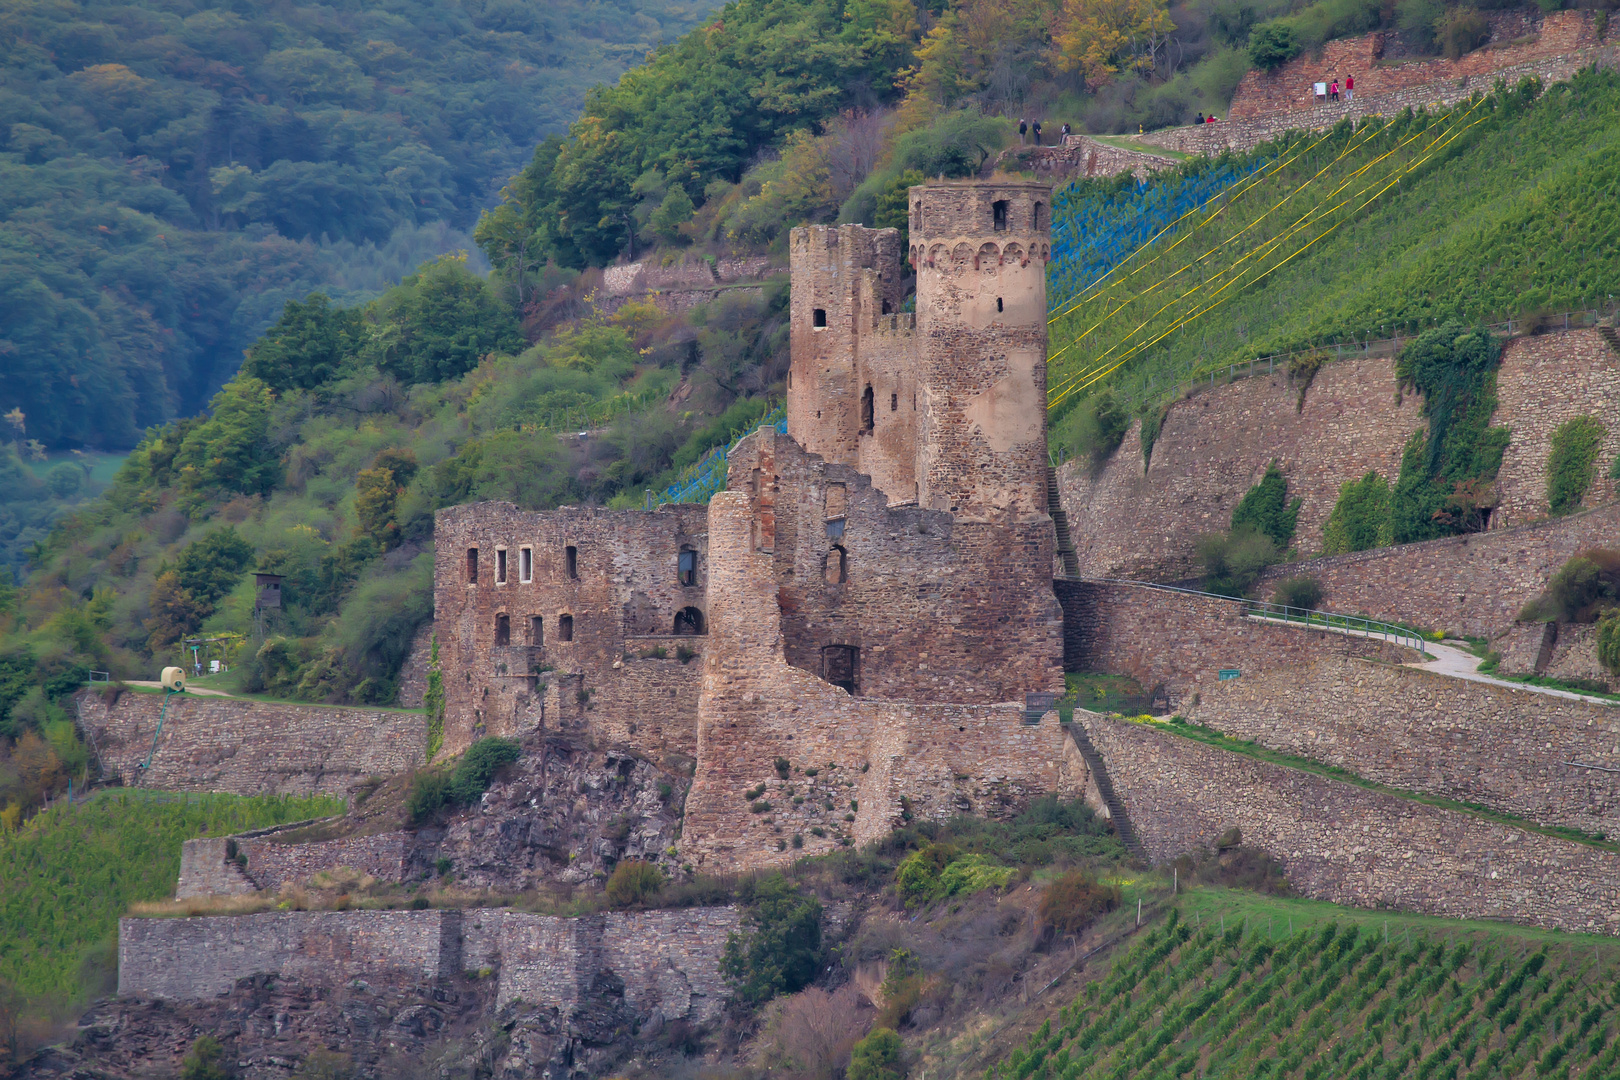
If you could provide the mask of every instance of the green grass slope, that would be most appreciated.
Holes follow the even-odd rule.
[[[1356,912],[1324,904],[1202,888],[1182,897],[1161,925],[1146,932],[1114,961],[1108,975],[1092,984],[985,1075],[1011,1080],[1210,1077],[1384,1078],[1605,1077],[1620,1074],[1616,951],[1611,940],[1378,912]]]
[[[36,816],[22,830],[0,836],[0,988],[8,985],[30,1001],[69,1002],[79,989],[80,967],[88,955],[112,946],[119,917],[134,903],[171,897],[178,877],[181,842],[202,835],[220,835],[343,812],[343,802],[329,797],[243,797],[217,794],[185,795],[107,790],[82,804],[58,806]]]
[[[1141,403],[1162,399],[1176,381],[1256,357],[1328,343],[1405,334],[1451,318],[1487,321],[1608,304],[1620,293],[1620,199],[1620,74],[1601,70],[1546,89],[1525,86],[1431,115],[1408,115],[1320,135],[1295,134],[1239,163],[1265,168],[1200,211],[1189,213],[1076,297],[1055,296],[1051,333],[1051,402],[1060,412],[1105,385]],[[1133,199],[1103,183],[1077,188],[1074,206],[1090,210],[1114,202],[1126,213]],[[1160,185],[1191,186],[1211,162],[1187,166]]]

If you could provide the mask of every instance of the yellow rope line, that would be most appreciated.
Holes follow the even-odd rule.
[[[1186,324],[1210,312],[1232,298],[1222,295],[1250,272],[1245,271],[1217,289],[1212,302],[1179,318],[1157,336],[1132,347],[1114,363],[1096,365],[1071,376],[1056,388],[1057,395],[1048,406],[1054,406],[1116,370],[1133,356],[1157,343]],[[1455,130],[1481,103],[1476,104],[1440,132],[1419,157],[1398,170],[1393,177],[1346,217],[1354,217],[1402,179],[1486,118],[1482,117],[1459,130]],[[1240,263],[1255,255],[1273,250],[1290,236],[1350,204],[1377,185],[1375,181],[1328,210],[1322,210],[1320,204],[1302,216],[1283,234],[1268,241],[1243,257]],[[1334,232],[1348,218],[1341,218],[1298,249],[1254,277],[1250,283],[1258,282],[1284,266]],[[1429,130],[1425,128],[1347,176],[1327,197],[1331,199],[1362,174]],[[1151,316],[1132,330],[1133,334],[1151,320]],[[1235,264],[1221,273],[1225,274],[1237,269]],[[1121,342],[1110,349],[1109,354],[1120,346]],[[1166,303],[1159,312],[1171,305]]]

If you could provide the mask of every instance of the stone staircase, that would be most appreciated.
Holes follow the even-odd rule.
[[[1599,325],[1597,329],[1611,350],[1616,356],[1620,356],[1620,336],[1614,326]]]
[[[1116,833],[1129,851],[1144,862],[1148,861],[1147,854],[1132,825],[1124,803],[1113,789],[1109,775],[1101,756],[1091,742],[1082,722],[1078,719],[1067,725],[1067,729],[1086,763],[1100,795],[1109,812]]]
[[[1048,511],[1055,525],[1057,551],[1062,561],[1065,577],[1076,578],[1080,577],[1080,570],[1070,534],[1066,514],[1062,508],[1056,468],[1048,466],[1046,472]]]

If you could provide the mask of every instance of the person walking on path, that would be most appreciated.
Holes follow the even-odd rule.
[[[1330,88],[1330,100],[1334,102],[1338,102],[1340,97],[1340,85],[1338,79],[1335,78],[1332,82]]]
[[[1344,90],[1344,100],[1348,102],[1353,100],[1354,84],[1353,74],[1348,74],[1345,79]]]
[[[1024,145],[1024,142],[1028,127],[1026,120],[1021,118],[1019,122],[1018,129],[1020,140],[1020,145]]]

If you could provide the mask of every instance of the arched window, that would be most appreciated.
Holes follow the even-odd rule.
[[[993,201],[992,207],[993,227],[994,231],[1001,232],[1006,230],[1008,226],[1008,202],[1004,200]]]
[[[680,609],[675,616],[673,633],[677,635],[700,635],[706,633],[706,628],[702,611],[693,605]]]
[[[496,647],[510,646],[510,620],[507,614],[497,614],[495,621],[495,638],[494,643]]]
[[[697,551],[683,547],[678,554],[678,582],[683,587],[691,587],[696,585]]]
[[[872,386],[868,385],[864,390],[861,400],[861,431],[869,433],[874,430],[874,392]]]
[[[841,584],[847,581],[847,565],[848,559],[847,550],[841,545],[834,545],[827,553],[824,565],[824,578],[827,584]]]

